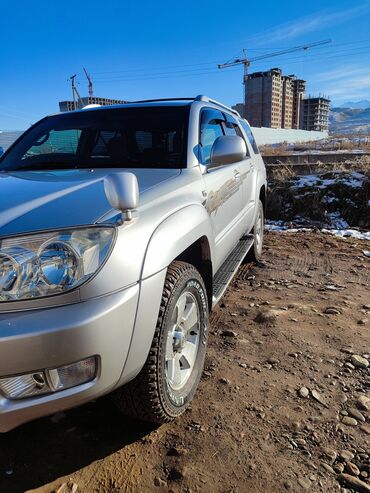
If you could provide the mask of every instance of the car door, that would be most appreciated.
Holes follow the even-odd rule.
[[[239,163],[212,166],[210,160],[212,147],[217,137],[225,135],[225,117],[220,111],[206,107],[200,113],[199,158],[200,163],[206,166],[206,172],[203,176],[204,186],[205,205],[211,220],[215,237],[216,254],[215,273],[243,234],[243,226],[242,221],[243,217],[242,208],[243,203],[241,173]]]
[[[240,135],[246,143],[247,152],[244,160],[239,163],[242,184],[243,216],[244,232],[247,233],[252,229],[254,222],[255,204],[256,182],[254,156],[254,152],[252,148],[249,140],[245,134],[241,129],[237,120],[232,116],[225,113],[227,130],[228,134],[233,135]]]

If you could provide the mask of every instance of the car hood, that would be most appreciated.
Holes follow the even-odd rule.
[[[109,213],[112,209],[106,197],[104,190],[104,179],[108,174],[117,172],[117,169],[99,169],[95,170],[68,170],[46,171],[16,171],[8,173],[0,173],[0,237],[17,234],[50,229],[55,229],[94,224],[103,216]],[[124,171],[134,173],[138,179],[140,194],[179,174],[180,170],[154,169],[125,169]]]

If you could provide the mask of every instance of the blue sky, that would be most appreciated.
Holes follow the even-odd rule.
[[[308,81],[308,92],[314,94],[323,93],[330,96],[335,104],[370,97],[370,1],[360,2],[339,0],[299,2],[290,0],[281,2],[274,1],[254,2],[244,0],[179,2],[164,0],[135,2],[126,0],[87,1],[77,0],[12,0],[0,0],[0,71],[0,129],[24,129],[47,113],[58,111],[58,101],[71,98],[70,86],[66,79],[74,73],[78,74],[78,89],[82,95],[87,95],[87,83],[81,69],[85,66],[93,78],[95,95],[130,100],[161,97],[192,96],[203,93],[231,105],[242,100],[242,66],[218,71],[216,65],[242,55],[245,47],[250,57],[329,38],[332,44],[257,62],[249,70],[265,70],[279,65],[286,74],[294,73]]]

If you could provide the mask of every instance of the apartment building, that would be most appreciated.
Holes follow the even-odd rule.
[[[247,76],[245,84],[246,97],[245,106],[245,115],[252,126],[259,127],[266,127],[279,128],[281,125],[281,120],[282,116],[281,111],[282,89],[282,74],[280,69],[272,69],[269,71],[252,73]]]
[[[281,120],[281,128],[292,128],[293,109],[294,91],[294,81],[293,76],[282,76],[282,96],[281,115],[282,119]]]
[[[301,128],[305,130],[320,131],[328,131],[329,125],[329,109],[330,101],[328,98],[321,96],[317,97],[310,97],[302,100],[301,107]]]
[[[284,76],[280,68],[273,68],[268,71],[248,74],[245,80],[245,90],[246,96],[244,116],[248,119],[251,125],[257,127],[286,128],[299,128],[301,103],[304,96],[306,84],[304,80],[297,79],[294,75]]]

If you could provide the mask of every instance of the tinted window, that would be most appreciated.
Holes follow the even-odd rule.
[[[240,120],[240,122],[250,142],[255,153],[258,154],[259,152],[258,147],[256,143],[255,139],[250,128],[250,127],[246,121],[242,120]]]
[[[200,160],[202,164],[208,164],[210,161],[210,157],[211,151],[213,144],[218,137],[224,135],[223,125],[224,119],[222,113],[216,110],[203,110],[201,115],[200,136],[200,145],[201,153]]]
[[[22,159],[26,159],[31,156],[37,156],[43,154],[58,153],[67,154],[76,152],[81,132],[80,130],[50,130],[52,131],[42,134],[38,139],[27,151],[22,157]]]
[[[114,108],[67,113],[46,118],[30,129],[0,161],[0,170],[111,167],[125,168],[129,167],[138,168],[152,167],[157,168],[179,168],[186,167],[186,153],[189,106],[153,106],[148,107]]]

